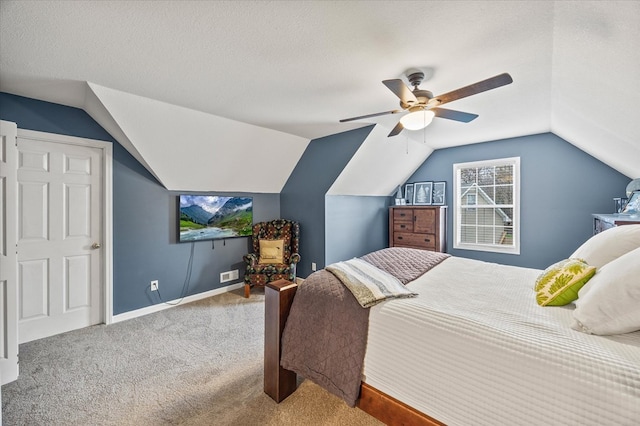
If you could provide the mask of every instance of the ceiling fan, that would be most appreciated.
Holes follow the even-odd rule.
[[[389,134],[388,137],[397,136],[403,129],[416,130],[424,128],[431,123],[433,116],[467,123],[475,119],[479,115],[448,109],[440,108],[441,105],[463,98],[512,83],[512,78],[507,72],[438,96],[433,96],[432,92],[418,88],[424,77],[424,72],[417,70],[407,71],[407,79],[413,87],[413,91],[400,79],[385,80],[381,82],[394,93],[400,100],[401,110],[394,110],[354,117],[340,120],[340,122],[346,122],[383,115],[407,112]]]

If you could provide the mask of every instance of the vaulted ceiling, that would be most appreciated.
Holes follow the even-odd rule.
[[[640,4],[636,1],[241,1],[0,1],[0,91],[82,108],[104,127],[169,189],[218,191],[279,192],[311,139],[378,123],[331,190],[334,194],[386,195],[416,169],[433,149],[551,131],[630,177],[640,177],[640,123],[636,109],[640,102]],[[385,137],[398,120],[398,114],[341,124],[338,119],[399,108],[397,99],[380,81],[402,77],[409,68],[420,68],[427,74],[421,88],[440,94],[507,71],[515,83],[449,104],[448,108],[479,114],[479,119],[467,124],[437,118],[426,130]],[[370,177],[383,167],[385,172],[379,180]],[[266,174],[261,172],[266,164],[278,164]]]

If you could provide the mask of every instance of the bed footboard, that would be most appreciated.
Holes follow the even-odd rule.
[[[286,280],[278,280],[267,284],[265,288],[265,334],[264,357],[264,392],[274,400],[279,403],[295,391],[297,386],[297,376],[295,372],[280,367],[282,334],[297,288],[297,284]]]
[[[264,360],[264,392],[278,403],[282,401],[294,392],[297,387],[297,376],[295,372],[280,367],[282,334],[298,287],[296,283],[284,280],[274,281],[265,285],[265,337]],[[358,408],[389,425],[442,426],[442,423],[367,385],[362,382],[360,399],[357,403]]]

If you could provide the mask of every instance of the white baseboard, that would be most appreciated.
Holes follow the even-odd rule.
[[[244,286],[244,282],[240,282],[234,284],[208,291],[185,297],[185,298],[166,302],[135,310],[112,316],[112,324],[115,323],[131,319],[157,312],[170,308],[175,307],[178,302],[181,304],[188,303],[207,298],[241,288]]]

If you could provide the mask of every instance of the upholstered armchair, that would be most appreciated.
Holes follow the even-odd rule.
[[[266,222],[260,222],[253,225],[252,240],[253,253],[246,254],[243,258],[246,263],[246,269],[244,278],[246,299],[250,296],[250,290],[252,286],[264,286],[269,282],[283,279],[294,281],[296,276],[296,264],[300,261],[299,248],[299,237],[300,231],[298,222],[283,219]]]

